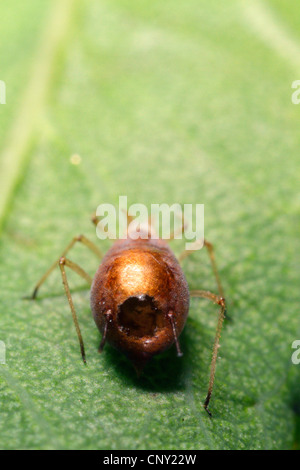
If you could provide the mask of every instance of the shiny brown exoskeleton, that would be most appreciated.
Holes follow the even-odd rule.
[[[226,309],[222,288],[216,266],[212,245],[204,240],[204,245],[208,250],[219,289],[219,295],[200,290],[190,291],[179,262],[193,251],[185,251],[177,260],[165,240],[150,238],[132,240],[129,236],[125,239],[117,240],[105,255],[93,279],[80,267],[65,257],[76,242],[81,242],[101,258],[103,253],[89,240],[82,235],[74,238],[64,251],[58,261],[56,261],[39,281],[34,290],[32,298],[36,298],[38,290],[56,266],[59,265],[64,285],[80,344],[83,361],[86,362],[83,340],[64,268],[69,267],[91,284],[91,307],[95,322],[102,335],[99,351],[101,352],[106,341],[123,353],[131,360],[138,374],[152,357],[163,352],[175,343],[178,357],[182,355],[178,339],[184,327],[188,314],[190,297],[202,297],[221,305],[213,353],[208,393],[204,405],[209,414],[208,406],[212,393],[220,335]],[[93,216],[93,222],[97,224],[97,218]]]
[[[183,329],[189,310],[189,291],[187,283],[179,263],[166,243],[162,240],[141,239],[135,240],[128,239],[116,241],[104,258],[94,278],[91,291],[91,307],[95,321],[104,338],[116,348],[125,354],[133,363],[139,372],[154,355],[164,351],[172,345]]]

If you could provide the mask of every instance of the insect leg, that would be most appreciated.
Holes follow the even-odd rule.
[[[97,226],[99,222],[99,219],[97,215],[96,216],[96,212],[94,212],[91,217],[91,220],[94,225]]]
[[[73,238],[71,242],[70,242],[62,253],[61,257],[67,256],[66,255],[77,242],[80,242],[92,251],[101,259],[103,256],[102,252],[99,250],[97,246],[83,235],[79,235],[79,236]],[[38,291],[41,286],[46,280],[55,268],[57,265],[57,261],[55,261],[41,278],[36,285],[32,294],[31,299],[35,299],[37,295]]]
[[[208,291],[195,290],[190,292],[190,296],[193,297],[205,298],[219,305],[220,305],[220,309],[215,338],[213,349],[211,365],[210,377],[208,391],[206,399],[204,403],[204,407],[207,412],[211,416],[208,406],[210,401],[213,389],[216,367],[217,358],[220,339],[223,323],[226,313],[226,306],[225,299],[212,293]]]
[[[65,290],[66,295],[68,300],[72,315],[79,342],[82,358],[84,363],[86,363],[85,352],[83,340],[79,324],[74,305],[70,291],[66,273],[65,271],[65,267],[69,267],[71,269],[86,280],[91,284],[93,279],[81,268],[76,264],[62,256],[59,261],[59,265],[61,272],[63,283]]]
[[[207,248],[212,267],[217,283],[219,293],[220,297],[224,297],[224,291],[221,282],[215,259],[214,251],[213,246],[211,243],[204,239],[204,246]],[[178,258],[180,263],[187,257],[199,249],[199,242],[195,242],[195,250],[191,249],[192,250],[185,250]],[[202,238],[201,242],[201,244],[203,240]]]
[[[206,240],[204,240],[204,246],[207,248],[211,263],[212,267],[217,283],[219,293],[220,297],[224,297],[224,291],[221,282],[220,278],[215,259],[214,250],[213,245],[209,242]]]

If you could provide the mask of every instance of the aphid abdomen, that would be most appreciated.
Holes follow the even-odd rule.
[[[168,314],[173,311],[177,335],[179,336],[184,326],[189,311],[189,292],[187,282],[179,264],[172,252],[163,240],[135,240],[118,240],[107,253],[95,276],[91,291],[91,307],[95,321],[100,331],[104,334],[105,327],[108,342],[128,356],[133,362],[137,369],[141,369],[152,356],[160,353],[171,346],[174,342],[174,333]]]

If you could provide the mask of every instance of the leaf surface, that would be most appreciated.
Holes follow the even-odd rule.
[[[55,52],[40,85],[44,89],[36,108],[28,110],[28,120],[36,113],[25,137],[32,138],[32,143],[13,141],[18,151],[17,167],[11,162],[13,173],[6,173],[10,190],[2,206],[3,227],[0,248],[1,315],[0,338],[6,344],[6,365],[0,365],[1,414],[0,441],[1,448],[148,449],[277,449],[299,448],[299,367],[291,364],[292,342],[300,337],[299,312],[299,129],[300,107],[291,104],[292,82],[300,78],[299,62],[283,52],[287,43],[300,57],[300,41],[296,20],[300,12],[294,2],[286,1],[284,14],[278,2],[251,2],[251,8],[241,1],[163,1],[87,0],[80,2],[64,2],[71,10],[58,44],[48,44]],[[184,357],[178,360],[173,349],[153,360],[139,380],[126,359],[108,346],[100,357],[97,349],[101,337],[91,317],[88,291],[72,272],[69,276],[87,350],[88,366],[83,366],[70,313],[57,269],[42,290],[36,303],[22,300],[74,235],[83,233],[96,241],[95,231],[88,217],[100,202],[118,204],[119,195],[128,195],[128,204],[137,203],[205,203],[205,237],[214,244],[232,320],[224,328],[211,407],[214,417],[210,421],[202,406],[207,389],[211,353],[218,309],[204,300],[192,299],[189,318],[181,340]],[[54,2],[29,0],[24,5],[14,0],[0,6],[5,21],[0,33],[1,78],[7,83],[7,105],[0,105],[0,159],[7,153],[9,135],[15,127],[36,68],[41,63],[37,51],[48,27]],[[184,270],[191,289],[217,289],[204,249],[184,261]],[[79,245],[69,257],[93,275],[97,268],[97,261]],[[183,250],[185,242],[171,242],[176,255]],[[73,165],[69,157],[80,154],[80,165]],[[97,242],[105,252],[110,243]]]

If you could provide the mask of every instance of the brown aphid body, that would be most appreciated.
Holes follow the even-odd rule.
[[[212,357],[208,391],[204,406],[210,415],[208,407],[212,393],[220,338],[226,307],[223,291],[215,260],[213,246],[206,239],[202,241],[208,252],[217,283],[219,295],[203,290],[189,291],[188,285],[179,263],[183,261],[194,249],[186,250],[177,259],[165,241],[151,236],[133,239],[128,232],[126,238],[116,241],[104,257],[102,253],[96,245],[83,235],[75,236],[61,254],[60,258],[54,262],[37,283],[30,298],[35,299],[39,290],[58,264],[60,269],[64,287],[72,315],[81,350],[82,359],[86,364],[85,348],[67,277],[66,268],[71,269],[91,285],[91,307],[95,322],[102,335],[99,351],[101,352],[106,341],[123,353],[131,360],[138,374],[142,371],[145,365],[153,356],[161,353],[175,344],[178,356],[182,355],[178,339],[184,327],[188,314],[190,297],[204,298],[220,306]],[[78,241],[101,259],[101,263],[93,279],[81,267],[66,256]],[[93,222],[96,226],[99,220],[94,216]],[[200,249],[196,241],[194,251]],[[150,234],[153,232],[150,223]]]
[[[128,357],[133,363],[138,373],[142,370],[144,366],[153,356],[161,353],[170,347],[183,330],[189,310],[189,290],[188,285],[180,265],[165,241],[149,239],[125,240],[117,240],[104,257],[94,278],[91,291],[91,307],[96,325],[109,343]],[[174,337],[174,326],[176,333]]]

